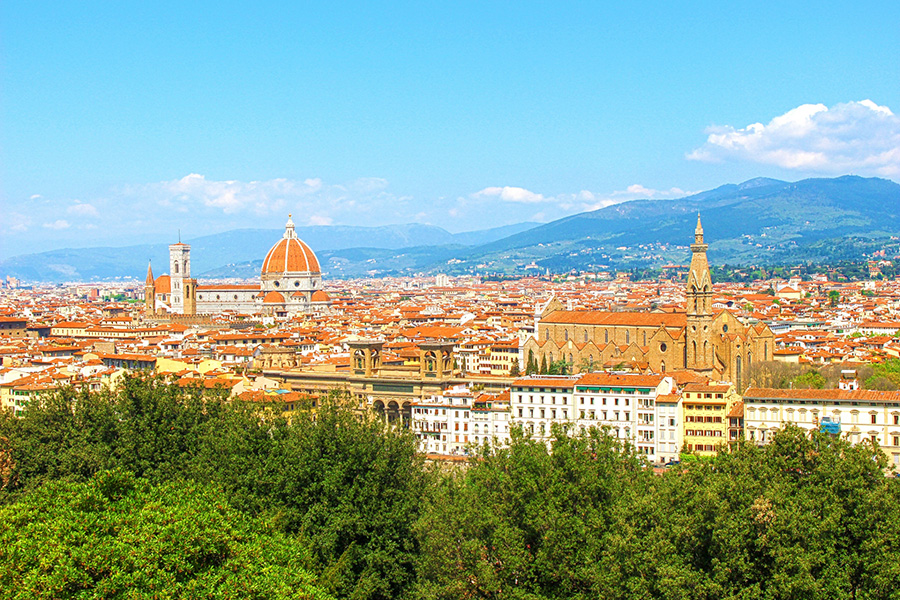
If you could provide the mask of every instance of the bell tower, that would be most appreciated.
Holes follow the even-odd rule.
[[[692,256],[686,291],[686,317],[687,329],[686,333],[685,368],[701,372],[713,371],[714,363],[714,350],[712,342],[712,285],[706,251],[708,246],[705,241],[699,213],[694,242],[691,246]]]
[[[152,271],[151,265],[148,261],[148,269],[144,289],[144,294],[145,312],[150,315],[155,314],[155,280]]]
[[[179,242],[169,246],[170,258],[171,305],[173,313],[191,315],[195,314],[196,280],[190,278],[190,245]]]

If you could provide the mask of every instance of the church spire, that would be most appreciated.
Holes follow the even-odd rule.
[[[686,319],[687,323],[686,334],[685,367],[694,371],[705,372],[712,371],[714,364],[714,354],[712,332],[713,313],[712,308],[712,285],[707,256],[708,246],[705,242],[699,213],[695,230],[695,241],[691,244],[692,258],[686,288]]]
[[[704,243],[704,235],[702,226],[701,221],[700,214],[698,211],[697,222],[694,234],[695,236],[695,241],[691,248],[694,253],[701,252],[705,252],[708,247],[708,245]]]

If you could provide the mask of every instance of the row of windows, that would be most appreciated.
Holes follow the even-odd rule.
[[[722,417],[702,416],[697,416],[689,415],[685,417],[685,422],[691,423],[692,422],[697,422],[722,423]]]
[[[715,451],[715,446],[708,444],[697,444],[695,445],[691,444],[687,444],[687,451]]]
[[[625,330],[625,344],[631,344],[631,330]],[[590,336],[589,332],[586,328],[583,332],[583,342],[590,342],[589,336]],[[569,330],[564,328],[563,333],[564,341],[569,341]],[[604,343],[609,343],[609,330],[604,330]],[[647,345],[647,332],[643,331],[642,345]],[[660,345],[660,349],[663,353],[668,349],[664,341]],[[550,340],[550,331],[548,328],[545,332],[545,340]]]
[[[534,418],[539,414],[539,418],[547,418],[548,413],[552,419],[557,419],[557,411],[554,409],[549,410],[541,409],[536,414],[536,409],[532,409],[528,409],[529,414],[529,418]],[[561,413],[562,419],[567,419],[568,417],[566,409],[562,409]],[[524,418],[524,409],[520,408],[518,412],[519,417]]]
[[[769,420],[780,420],[778,408],[774,408],[768,409],[762,408],[758,409],[759,415],[758,420],[765,420],[768,412],[769,416]],[[900,415],[892,415],[887,419],[894,425],[900,425]],[[756,419],[757,409],[749,408],[746,413],[748,419]],[[869,423],[874,424],[879,424],[877,413],[869,413]],[[786,409],[785,414],[786,420],[791,421],[795,418],[793,409]],[[799,422],[804,422],[807,418],[807,411],[802,409],[798,412]],[[855,411],[850,413],[851,423],[859,423],[859,413]],[[832,418],[839,421],[841,416],[841,411],[836,410],[832,412]],[[819,415],[818,411],[809,411],[813,420],[817,420]]]
[[[624,406],[629,406],[631,401],[627,398],[624,398]],[[601,398],[601,404],[605,406],[607,403],[607,398],[603,397],[605,398]],[[614,405],[618,406],[620,402],[620,398],[614,398]],[[594,405],[595,398],[591,397],[589,400],[589,405]],[[580,397],[580,404],[584,405],[586,403],[584,397]]]

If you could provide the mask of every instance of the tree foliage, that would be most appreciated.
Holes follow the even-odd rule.
[[[554,427],[549,444],[514,430],[508,447],[480,446],[464,468],[430,470],[418,455],[412,433],[348,409],[340,393],[288,419],[267,409],[229,401],[223,391],[176,387],[158,379],[135,376],[118,391],[92,394],[65,388],[30,405],[22,418],[0,415],[0,473],[4,477],[0,521],[0,597],[255,597],[291,597],[328,593],[340,598],[540,598],[680,599],[897,598],[900,575],[900,480],[885,477],[886,460],[877,448],[789,427],[764,447],[740,443],[712,458],[682,463],[657,477],[639,454],[602,430],[569,431]],[[828,380],[833,375],[824,368],[815,374]],[[789,372],[788,382],[805,373]]]
[[[304,568],[303,550],[296,542],[261,522],[232,509],[215,489],[192,482],[170,482],[156,486],[147,481],[119,471],[103,471],[84,483],[54,481],[25,495],[16,502],[0,509],[0,586],[4,598],[239,598],[328,598],[313,582],[314,578]]]

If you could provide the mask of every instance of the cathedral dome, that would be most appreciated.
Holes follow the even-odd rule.
[[[304,273],[317,274],[321,273],[318,261],[313,251],[301,240],[296,236],[293,221],[289,218],[284,235],[269,251],[263,262],[261,274],[271,276],[286,273]]]

